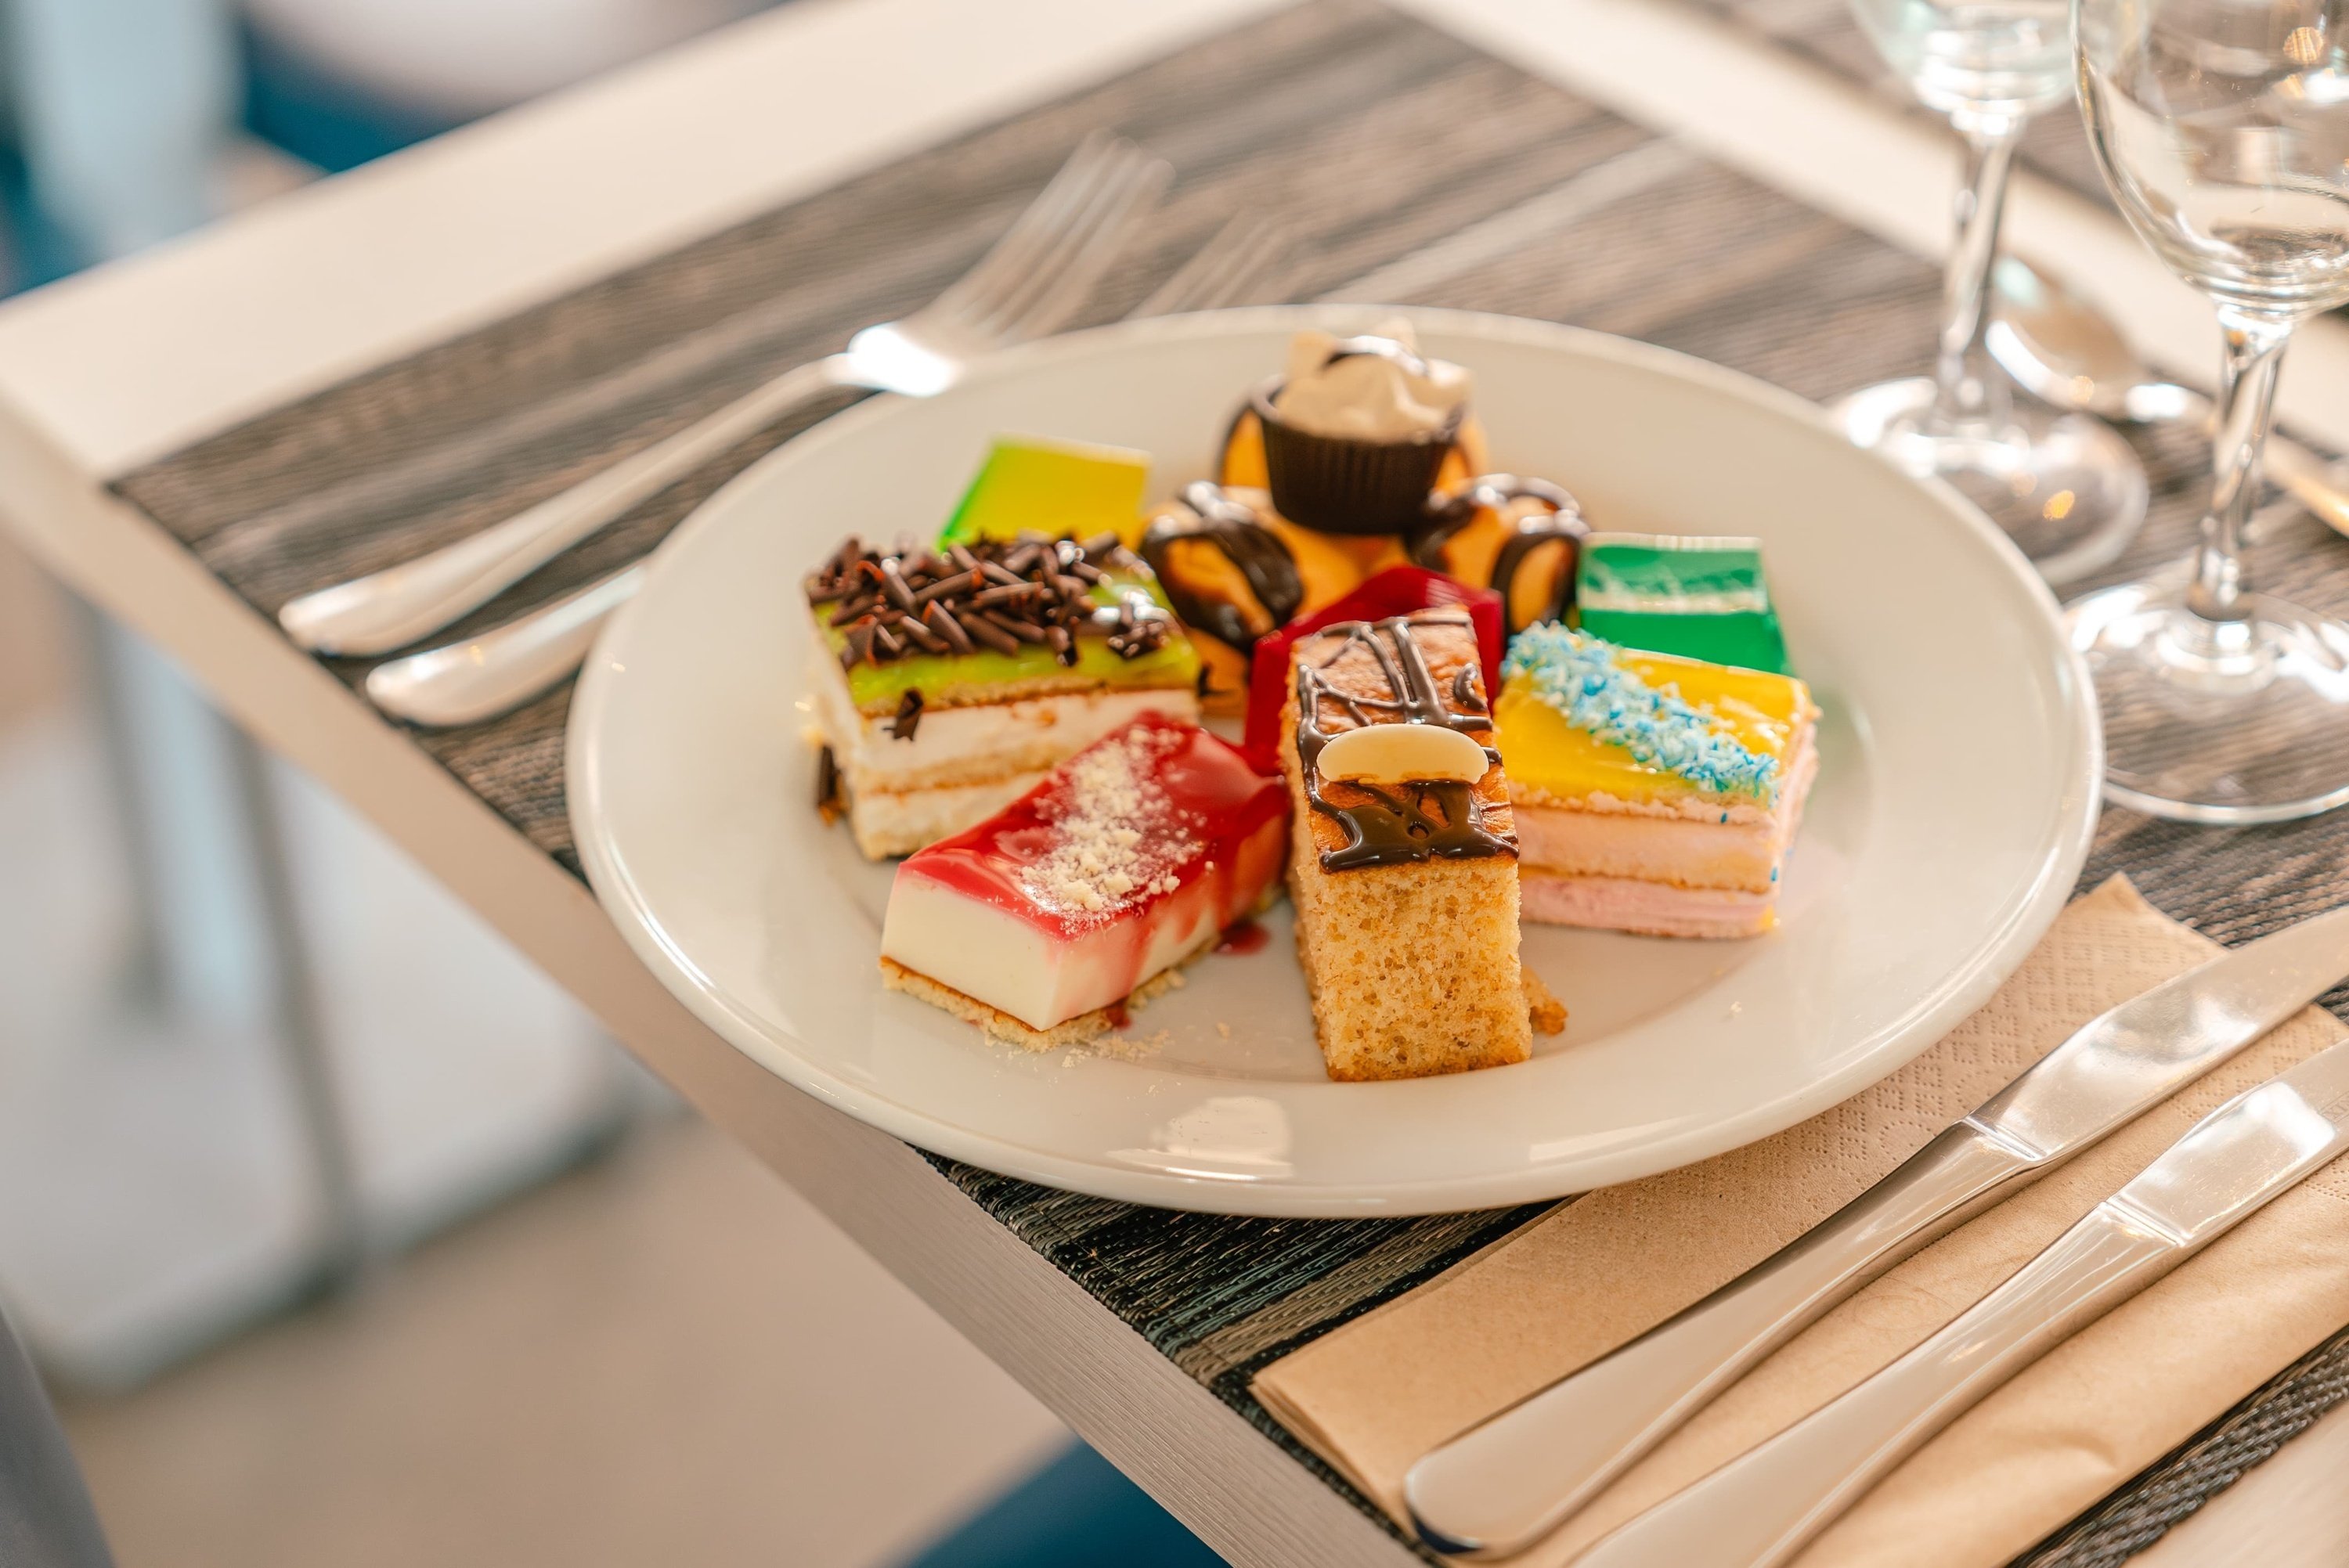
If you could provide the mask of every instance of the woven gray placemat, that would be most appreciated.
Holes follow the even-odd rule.
[[[1171,159],[1180,181],[1150,240],[1103,285],[1094,317],[1118,315],[1237,210],[1276,208],[1300,233],[1291,297],[1313,298],[1370,273],[1369,296],[1567,320],[1687,350],[1819,398],[1927,362],[1938,286],[1930,266],[1368,0],[1314,1],[924,152],[298,402],[125,476],[115,485],[264,614],[296,593],[468,533],[678,428],[771,374],[839,346],[853,327],[915,307],[969,263],[1089,128],[1115,127]],[[1547,1206],[1404,1221],[1278,1221],[1174,1213],[1081,1196],[934,1161],[966,1194],[1332,1485],[1352,1493],[1255,1405],[1247,1382],[1257,1366],[1432,1276]],[[2232,943],[2337,901],[2349,819],[2233,832],[2188,831],[2108,811],[2087,880],[2125,869],[2163,910]],[[417,741],[537,844],[575,872],[560,769],[566,689],[499,722]],[[503,596],[469,624],[494,624],[639,555],[733,471],[831,408],[817,408],[753,440]],[[2257,1443],[2181,1449],[2075,1525],[2064,1552],[2137,1551],[2151,1525],[2230,1483]],[[2141,441],[2156,481],[2155,514],[2125,572],[2182,552],[2204,479],[2199,441],[2174,434]],[[2279,532],[2253,562],[2309,603],[2349,603],[2349,553],[2307,521]],[[2244,1404],[2240,1432],[2281,1433],[2339,1394],[2338,1379],[2286,1377]],[[1436,265],[1426,247],[1465,234],[1508,239]],[[366,662],[329,662],[355,685]]]

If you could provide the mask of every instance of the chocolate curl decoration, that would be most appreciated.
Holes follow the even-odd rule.
[[[918,689],[907,689],[891,724],[892,738],[909,742],[915,738],[918,724],[924,709],[924,700]]]
[[[845,630],[843,667],[885,664],[913,654],[970,654],[980,648],[1014,655],[1024,645],[1050,647],[1064,665],[1078,662],[1077,638],[1098,635],[1122,658],[1135,658],[1164,645],[1175,626],[1159,606],[1125,593],[1114,606],[1098,603],[1092,594],[1117,573],[1141,574],[1143,563],[1109,532],[1081,542],[1030,533],[1012,541],[973,541],[939,552],[907,542],[886,553],[851,538],[803,583],[811,606],[829,606],[824,624]]]

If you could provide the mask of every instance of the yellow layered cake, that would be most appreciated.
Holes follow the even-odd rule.
[[[1519,842],[1522,915],[1537,922],[1680,936],[1739,937],[1773,927],[1783,862],[1816,769],[1816,710],[1805,683],[1791,676],[1622,648],[1554,623],[1522,633],[1511,645],[1495,718]]]

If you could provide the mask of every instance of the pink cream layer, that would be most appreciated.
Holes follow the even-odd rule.
[[[1701,938],[1735,938],[1759,934],[1774,926],[1775,894],[1730,889],[1682,887],[1640,880],[1554,874],[1520,863],[1520,896],[1523,919],[1539,923],[1668,936]]]
[[[1120,1001],[1143,982],[1205,946],[1256,908],[1285,859],[1288,804],[1281,782],[1257,775],[1232,748],[1202,730],[1146,714],[1068,760],[1033,790],[985,823],[925,849],[900,863],[882,934],[885,956],[1041,1030]]]
[[[1778,802],[1768,813],[1738,820],[1555,805],[1523,798],[1513,800],[1522,868],[1552,875],[1651,882],[1686,888],[1746,892],[1765,899],[1772,895],[1787,847],[1799,825],[1803,806],[1817,768],[1807,727],[1795,738]]]

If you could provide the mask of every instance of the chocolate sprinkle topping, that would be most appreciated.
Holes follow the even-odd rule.
[[[919,689],[907,689],[891,724],[891,735],[894,739],[910,741],[915,738],[918,724],[924,709],[924,700]]]
[[[1142,575],[1148,569],[1110,532],[1081,542],[1030,532],[1012,541],[978,541],[950,547],[944,555],[906,542],[885,552],[852,536],[803,584],[811,605],[834,605],[824,620],[833,628],[845,628],[843,667],[887,664],[913,653],[970,654],[981,646],[1009,655],[1024,645],[1047,646],[1067,666],[1077,663],[1079,636],[1099,636],[1120,658],[1135,658],[1163,647],[1177,627],[1164,608],[1134,592],[1105,605],[1094,596],[1097,586],[1114,583],[1113,574]],[[910,738],[913,726],[901,709],[899,738]]]
[[[845,809],[842,779],[833,752],[828,746],[818,748],[814,805],[827,825],[835,822]]]

